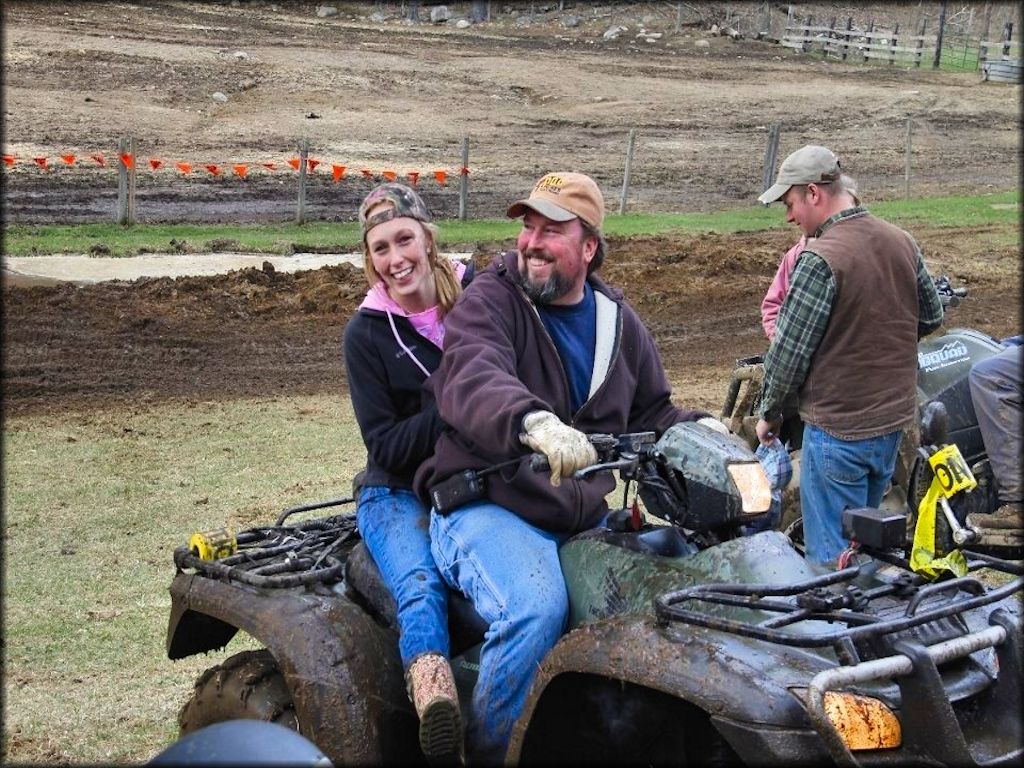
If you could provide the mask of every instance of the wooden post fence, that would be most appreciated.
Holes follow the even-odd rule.
[[[935,51],[932,67],[934,69],[938,69],[941,61],[941,53],[943,44],[945,23],[946,19],[947,4],[947,0],[942,0],[938,22],[938,27]]]
[[[134,137],[122,137],[118,144],[118,197],[117,224],[124,226],[131,226],[135,224],[136,215],[135,208],[136,173],[134,160],[136,156],[136,141]],[[132,161],[130,165],[124,161],[124,157],[130,157]]]
[[[912,118],[908,116],[906,126],[905,151],[905,199],[909,200],[910,196],[911,160],[912,151],[911,148],[912,126]]]
[[[777,155],[781,124],[777,123],[769,125],[766,151],[764,160],[762,192],[766,191],[772,184]]]
[[[468,191],[469,146],[469,138],[465,136],[462,140],[462,165],[460,166],[459,199],[459,207],[458,218],[462,221],[466,220],[467,213]]]
[[[298,146],[299,156],[298,179],[298,194],[296,216],[296,223],[300,225],[304,224],[306,220],[306,189],[307,163],[309,151],[309,139],[303,139]]]
[[[630,129],[627,142],[627,148],[624,171],[623,182],[618,211],[620,215],[625,212],[631,176],[631,169],[633,157],[636,131],[635,129]]]

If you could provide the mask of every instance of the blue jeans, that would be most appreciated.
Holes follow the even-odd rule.
[[[448,587],[438,570],[431,553],[429,531],[429,513],[412,491],[392,489],[382,486],[367,486],[362,490],[357,508],[357,523],[364,542],[396,602],[399,631],[399,648],[404,670],[418,656],[430,652],[440,653],[447,658],[450,652],[447,613]]]
[[[812,425],[805,423],[801,455],[800,498],[807,558],[818,563],[832,563],[849,544],[842,536],[841,515],[845,508],[878,507],[894,471],[902,434],[900,430],[877,437],[859,440],[841,440]]]
[[[505,756],[513,725],[521,712],[537,667],[563,633],[568,617],[568,598],[557,550],[566,537],[536,528],[506,509],[489,502],[473,502],[445,516],[431,513],[431,541],[436,564],[448,583],[471,600],[479,614],[489,623],[481,651],[479,676],[474,688],[467,728],[467,761],[471,764],[500,764]]]

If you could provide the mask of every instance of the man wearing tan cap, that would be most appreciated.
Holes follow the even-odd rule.
[[[851,206],[843,187],[839,159],[825,146],[807,145],[784,159],[774,185],[758,198],[765,205],[779,200],[786,206],[787,218],[809,239],[797,261],[787,295],[777,318],[775,336],[765,357],[758,437],[766,446],[780,433],[783,403],[795,392],[804,426],[801,450],[800,498],[807,558],[815,562],[831,565],[848,545],[840,533],[843,508],[877,507],[894,470],[903,429],[911,425],[916,415],[917,340],[940,326],[943,314],[940,300],[916,242],[908,233],[874,216],[858,204]]]
[[[564,631],[569,603],[558,557],[558,546],[573,534],[599,525],[608,512],[605,497],[616,485],[609,472],[581,482],[572,473],[598,460],[586,433],[662,432],[677,421],[706,419],[717,428],[722,426],[705,412],[676,407],[653,339],[630,306],[594,274],[605,257],[603,196],[594,180],[580,173],[548,173],[536,183],[529,197],[508,207],[508,216],[523,219],[516,251],[504,253],[476,277],[447,316],[444,356],[426,386],[436,399],[446,429],[416,476],[416,492],[432,503],[431,534],[435,562],[451,586],[466,595],[489,624],[467,726],[467,757],[470,763],[497,764],[504,760],[513,726],[520,713],[536,668]],[[477,470],[506,462],[502,471],[487,475],[483,488],[455,494],[459,502],[446,509],[444,490],[470,470]],[[551,476],[530,469],[532,451],[547,455]]]

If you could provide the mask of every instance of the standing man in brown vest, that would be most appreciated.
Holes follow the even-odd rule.
[[[796,224],[808,239],[795,267],[788,295],[777,319],[776,334],[764,360],[764,380],[757,434],[762,443],[769,444],[782,426],[781,408],[788,395],[796,391],[804,427],[801,457],[800,493],[807,558],[818,563],[832,563],[848,545],[841,534],[841,513],[844,508],[877,507],[894,470],[903,429],[911,425],[916,415],[917,340],[941,326],[943,313],[940,300],[916,242],[908,233],[874,216],[861,206],[847,207],[838,157],[824,146],[807,145],[788,156],[781,165],[775,184],[758,198],[766,205],[778,200],[786,205],[787,221]]]

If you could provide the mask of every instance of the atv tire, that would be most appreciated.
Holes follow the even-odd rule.
[[[222,663],[207,670],[196,681],[192,696],[179,711],[178,718],[181,737],[215,723],[238,719],[250,719],[276,723],[298,732],[298,722],[291,693],[274,657],[266,650],[240,652],[230,657]]]

